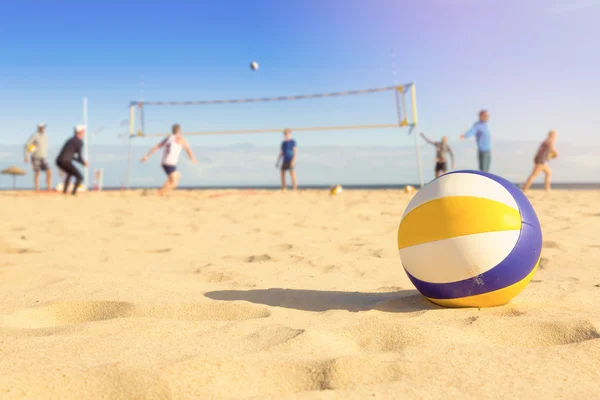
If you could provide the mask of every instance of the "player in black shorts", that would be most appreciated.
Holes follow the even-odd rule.
[[[436,151],[436,155],[435,176],[436,178],[448,171],[446,158],[445,154],[449,152],[452,162],[452,169],[455,169],[454,156],[452,150],[447,143],[448,139],[446,136],[442,137],[442,140],[438,142],[431,141],[421,132],[421,137],[428,143],[435,146]]]
[[[66,175],[66,180],[65,178],[63,193],[67,193],[69,184],[71,177],[75,177],[75,181],[72,193],[74,195],[76,194],[77,190],[83,179],[82,175],[77,168],[73,165],[73,161],[76,161],[85,166],[89,165],[82,157],[83,142],[82,140],[85,134],[86,129],[85,126],[79,125],[75,127],[75,135],[65,143],[56,160],[56,164]]]
[[[291,129],[284,129],[284,140],[281,144],[280,150],[276,164],[277,168],[281,160],[281,187],[284,192],[287,188],[285,175],[288,170],[291,177],[293,190],[297,190],[297,181],[296,174],[294,169],[297,156],[297,145],[295,140],[291,136]]]

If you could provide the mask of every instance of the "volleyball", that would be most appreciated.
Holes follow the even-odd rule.
[[[551,151],[549,154],[549,159],[553,159],[556,158],[557,155],[556,154],[554,151]]]
[[[250,64],[251,69],[255,71],[259,69],[259,65],[256,61],[252,61]]]
[[[36,149],[37,148],[36,144],[30,144],[27,148],[28,153],[33,153]]]
[[[330,194],[331,196],[335,196],[340,194],[344,191],[343,190],[342,186],[338,184],[339,185],[335,185],[330,188]]]
[[[540,261],[542,244],[542,233],[540,224],[532,205],[520,189],[503,178],[488,173],[462,170],[450,172],[434,180],[416,193],[403,214],[398,231],[398,246],[402,264],[411,282],[429,300],[444,307],[492,307],[506,304],[523,290],[530,281]]]

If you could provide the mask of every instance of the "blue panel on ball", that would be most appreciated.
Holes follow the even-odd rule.
[[[426,297],[437,299],[450,299],[471,296],[498,290],[513,284],[525,278],[532,270],[540,257],[542,246],[542,236],[540,228],[527,224],[523,224],[519,238],[514,248],[507,257],[496,266],[490,270],[473,278],[456,282],[446,283],[432,283],[419,280],[405,270],[408,276],[417,289]]]
[[[484,172],[472,170],[461,170],[449,172],[447,175],[457,173],[469,173],[484,176],[495,181],[504,187],[513,197],[518,205],[521,216],[521,220],[526,223],[535,227],[540,227],[540,223],[532,205],[524,193],[518,187],[507,180],[496,175]]]

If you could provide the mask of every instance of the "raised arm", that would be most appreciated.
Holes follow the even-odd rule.
[[[461,135],[460,138],[463,139],[468,138],[476,134],[477,132],[477,126],[475,123],[472,128],[466,132]]]
[[[420,135],[426,142],[432,145],[435,145],[435,142],[432,141],[427,138],[424,133],[421,132]]]
[[[164,147],[164,146],[169,138],[167,137],[156,145],[150,149],[150,151],[142,158],[141,162],[146,162],[149,157],[161,148]]]

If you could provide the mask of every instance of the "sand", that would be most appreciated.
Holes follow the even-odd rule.
[[[398,191],[346,191],[334,199],[317,190],[298,193],[221,191],[217,192],[178,192],[165,199],[139,192],[83,193],[79,198],[4,192],[0,196],[0,399],[134,399],[287,398],[310,399],[418,398],[497,399],[532,398],[549,399],[600,399],[600,191],[531,192],[531,197],[545,232],[542,264],[529,287],[509,305],[491,309],[442,309],[421,298],[401,268],[396,241],[397,226],[410,196]]]

